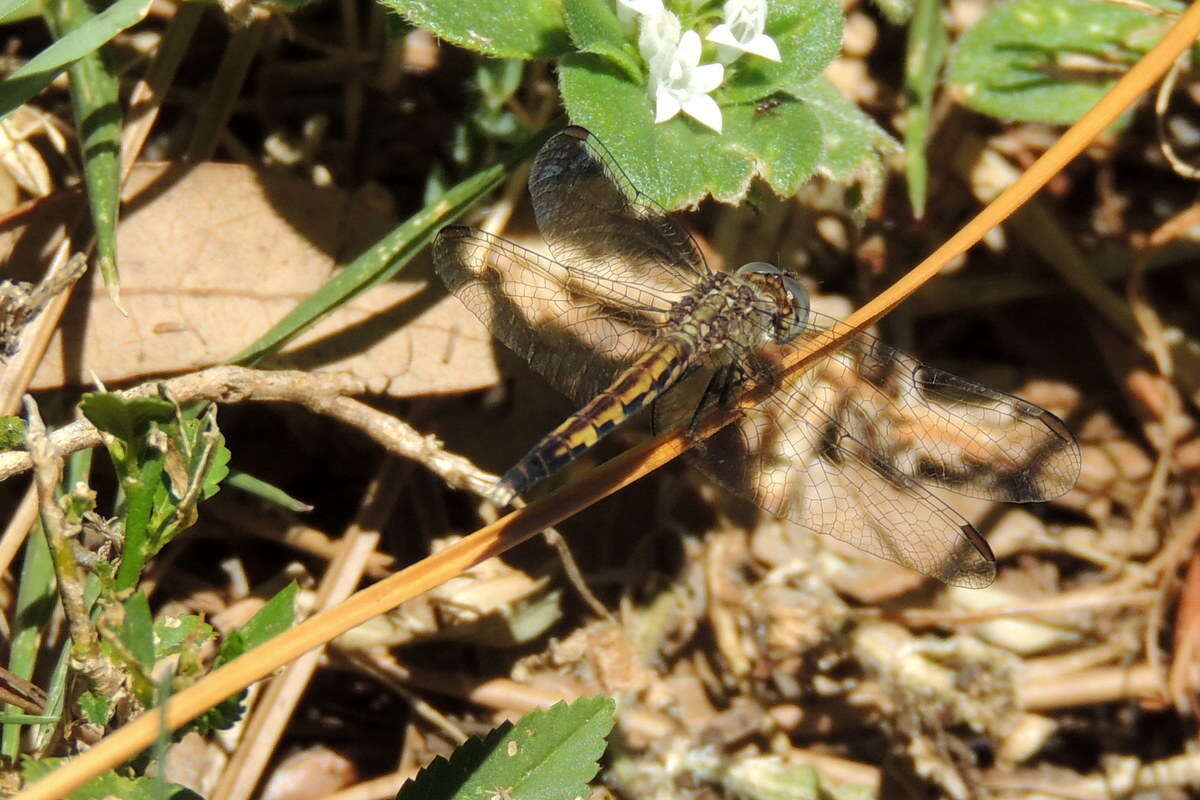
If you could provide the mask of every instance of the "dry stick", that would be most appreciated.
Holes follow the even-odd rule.
[[[121,676],[103,653],[84,598],[85,580],[75,560],[74,541],[80,530],[79,523],[69,521],[58,500],[58,488],[61,478],[61,456],[51,443],[36,404],[31,397],[26,395],[27,441],[34,460],[34,481],[37,488],[40,513],[57,581],[59,597],[68,622],[71,640],[71,657],[76,667],[89,678],[91,689],[103,696],[114,697],[122,685]]]
[[[250,722],[243,731],[239,746],[216,787],[210,795],[211,800],[242,800],[249,797],[257,784],[304,691],[316,670],[324,649],[320,647],[308,652],[287,667],[284,674],[271,681],[268,688],[260,697]],[[333,608],[351,594],[361,580],[370,556],[379,542],[381,529],[394,508],[402,483],[399,479],[398,459],[387,458],[371,482],[358,514],[341,540],[338,554],[330,565],[322,579],[316,602],[318,609]]]
[[[387,611],[487,559],[501,553],[594,502],[624,487],[682,453],[688,447],[682,434],[674,434],[628,452],[598,467],[579,481],[493,523],[441,551],[352,596],[341,607],[317,615],[223,667],[171,698],[165,707],[142,715],[16,796],[16,800],[56,800],[150,745],[162,729],[176,729],[233,693],[270,674],[273,670],[373,617]],[[847,331],[860,330],[870,325],[936,274],[946,262],[965,251],[1039,189],[1172,65],[1173,60],[1200,36],[1200,3],[1192,4],[1166,36],[1121,78],[1096,106],[1066,132],[1017,181],[916,268],[881,295],[850,316]],[[792,368],[811,361],[838,341],[832,337],[823,342],[815,342],[796,355]]]

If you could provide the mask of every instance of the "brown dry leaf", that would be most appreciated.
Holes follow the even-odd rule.
[[[288,174],[234,164],[208,163],[193,165],[139,165],[128,180],[118,240],[125,317],[111,302],[95,274],[81,282],[31,386],[36,389],[91,383],[93,374],[107,384],[199,369],[217,364],[239,352],[329,279],[336,265],[347,263],[393,226],[393,219],[336,189],[318,187]],[[350,373],[365,379],[373,391],[397,396],[468,391],[493,385],[497,380],[490,337],[457,299],[446,296],[426,262],[417,259],[397,279],[375,288],[328,316],[264,366]],[[46,219],[35,219],[21,242],[16,235],[0,242],[0,250],[13,264],[34,263],[39,236],[30,230],[63,221],[63,203],[47,203]]]

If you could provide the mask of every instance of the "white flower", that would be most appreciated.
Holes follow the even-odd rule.
[[[782,61],[777,44],[763,32],[765,27],[767,12],[766,0],[726,0],[723,9],[725,22],[714,27],[705,38],[718,44],[718,60],[726,65],[745,53],[750,53],[777,62]]]
[[[649,64],[650,74],[649,88],[656,101],[655,123],[664,122],[676,116],[680,111],[719,133],[723,130],[721,109],[709,94],[719,86],[724,76],[724,67],[719,64],[699,65],[702,44],[699,35],[694,31],[688,31],[678,38],[677,44],[668,49],[649,54],[643,48],[643,55]],[[650,27],[644,23],[643,34]],[[659,43],[664,45],[667,40],[660,39]]]
[[[633,22],[639,17],[654,17],[665,12],[663,0],[617,0],[617,13],[619,21],[628,30]]]
[[[675,14],[661,7],[657,13],[642,17],[638,41],[639,51],[647,64],[651,76],[665,72],[668,64],[678,49],[681,35],[681,25]]]

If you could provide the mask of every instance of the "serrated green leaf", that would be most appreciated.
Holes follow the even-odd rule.
[[[125,778],[108,771],[90,781],[84,786],[68,794],[64,800],[111,800],[116,797],[125,800],[203,800],[203,798],[187,788],[151,777]],[[37,781],[66,764],[69,759],[61,758],[34,759],[27,756],[21,760],[21,774],[26,783]]]
[[[569,41],[559,2],[546,2],[542,0],[382,0],[383,5],[404,16],[414,23],[428,28],[441,38],[461,47],[494,57],[530,59],[547,59],[557,57],[568,51]]]
[[[946,75],[964,106],[999,118],[1061,124],[1074,122],[1103,96],[1127,68],[1159,40],[1172,20],[1144,13],[1131,6],[1097,0],[1012,0],[992,7],[982,20],[960,38]]]
[[[632,81],[640,82],[642,75],[640,62],[623,30],[611,0],[563,0],[564,17],[573,43],[578,50],[609,58],[621,68]]]
[[[820,75],[840,50],[844,20],[836,0],[780,0],[769,4],[766,31],[779,47],[782,60],[778,63],[755,56],[743,56],[727,67],[725,82],[714,95],[720,105],[757,101],[787,87],[806,83]]]
[[[757,164],[757,171],[780,197],[790,197],[812,176],[821,157],[821,126],[812,110],[802,103],[788,97],[781,97],[766,108],[746,104],[730,109],[726,115],[727,134],[749,145]]]
[[[814,114],[821,124],[823,152],[819,166],[835,179],[844,180],[864,167],[864,161],[879,164],[882,155],[899,152],[900,146],[866,114],[842,95],[827,79],[821,77],[802,86],[788,88],[789,93],[804,103]]]
[[[125,442],[132,442],[145,434],[151,423],[168,423],[174,420],[176,413],[175,406],[167,401],[157,397],[126,398],[114,393],[102,392],[85,393],[80,404],[80,411],[100,430],[110,434]]]
[[[612,727],[615,704],[609,697],[580,698],[571,704],[559,703],[549,709],[531,712],[514,724],[506,723],[481,741],[476,739],[464,744],[447,760],[439,757],[403,788],[397,796],[398,800],[490,800],[500,795],[522,800],[572,800],[589,795],[588,783],[598,771],[597,761],[606,748],[605,739]]]
[[[644,86],[633,82],[609,61],[591,54],[570,54],[559,63],[560,90],[572,121],[589,129],[614,153],[624,170],[639,189],[668,209],[676,209],[695,204],[709,194],[727,202],[737,202],[746,194],[754,169],[753,161],[733,139],[721,136],[681,116],[662,124],[655,125]]]
[[[107,724],[112,709],[112,698],[102,695],[98,695],[91,692],[85,692],[79,696],[77,702],[82,712],[90,723],[100,726]]]
[[[24,420],[16,416],[1,416],[0,421],[0,451],[6,451],[20,449],[24,449],[26,432]]]

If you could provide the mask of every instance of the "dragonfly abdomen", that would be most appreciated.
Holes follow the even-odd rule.
[[[616,427],[672,386],[692,365],[697,349],[690,338],[679,336],[665,336],[635,363],[618,376],[613,383],[544,437],[502,477],[493,493],[493,499],[502,505],[586,452]]]

